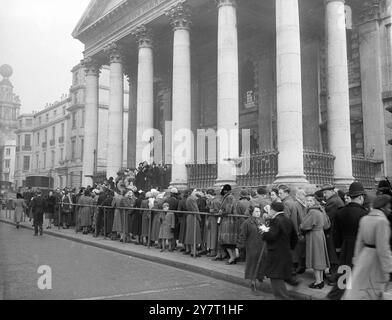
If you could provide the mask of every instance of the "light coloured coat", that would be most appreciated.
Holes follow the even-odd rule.
[[[383,212],[377,209],[374,209],[360,220],[353,261],[354,266],[352,276],[351,289],[347,288],[342,300],[375,300],[382,299],[385,290],[389,280],[389,273],[392,273],[392,255],[389,244],[391,234],[389,222]],[[369,247],[366,245],[375,246],[375,248]]]

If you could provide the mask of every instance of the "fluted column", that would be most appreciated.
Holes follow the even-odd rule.
[[[234,163],[230,160],[236,160],[239,156],[239,106],[238,53],[237,14],[237,0],[215,0],[218,7],[218,68],[217,80],[218,94],[217,105],[217,129],[218,168],[216,185],[229,184],[236,185],[236,173]]]
[[[181,146],[187,141],[191,141],[190,137],[192,136],[191,129],[191,67],[190,44],[190,11],[184,2],[180,2],[166,13],[170,21],[174,31],[173,52],[173,73],[172,106],[173,113],[172,122],[172,177],[171,186],[183,189],[187,187],[187,174],[186,163],[192,160],[192,145],[185,152]]]
[[[359,49],[361,78],[362,100],[363,125],[364,137],[364,154],[375,159],[384,161],[384,169],[386,170],[391,166],[389,157],[386,156],[389,148],[387,135],[386,135],[385,112],[382,96],[383,89],[382,76],[382,50],[380,18],[380,5],[379,1],[374,1],[370,2],[364,2],[362,9],[360,22],[358,26],[359,42]],[[382,174],[388,176],[387,171]]]
[[[81,61],[85,69],[86,77],[85,115],[86,120],[84,127],[84,146],[83,165],[82,169],[83,173],[82,177],[82,186],[87,187],[88,185],[93,186],[93,176],[95,173],[96,159],[97,161],[96,155],[98,148],[98,115],[99,93],[99,65],[95,59],[89,57]]]
[[[129,87],[129,101],[128,124],[128,133],[127,164],[128,168],[137,168],[136,159],[136,141],[137,119],[137,78],[135,74],[129,73],[128,77]]]
[[[136,165],[141,162],[146,161],[150,162],[151,158],[149,152],[151,144],[150,138],[154,136],[152,131],[154,126],[153,118],[154,114],[153,109],[153,103],[154,99],[153,92],[153,74],[154,76],[153,61],[152,30],[143,25],[134,30],[133,34],[139,44],[138,63],[137,96],[137,115],[136,152]]]
[[[123,130],[124,96],[124,86],[123,63],[121,52],[121,47],[116,43],[112,43],[104,49],[109,54],[110,64],[110,86],[109,105],[108,128],[107,167],[107,177],[111,177],[116,178],[118,171],[123,167]]]
[[[352,173],[352,155],[351,144],[350,121],[349,90],[347,53],[346,30],[344,20],[345,15],[344,0],[325,0],[326,6],[327,46],[327,76],[328,98],[327,106],[328,122],[328,135],[329,151],[337,158],[335,159],[334,176],[335,184],[345,186],[351,184],[354,179]]]
[[[277,141],[279,154],[278,157],[278,173],[276,183],[299,184],[304,184],[308,183],[305,178],[303,166],[303,144],[302,99],[301,62],[301,49],[299,15],[298,0],[276,0],[276,28],[277,82]]]

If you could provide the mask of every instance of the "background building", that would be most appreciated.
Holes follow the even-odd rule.
[[[167,157],[163,160],[173,164],[172,185],[183,187],[204,187],[229,183],[245,186],[276,183],[311,184],[333,183],[347,187],[355,178],[371,188],[381,176],[392,176],[392,127],[391,108],[392,95],[391,0],[327,0],[251,0],[247,1],[225,0],[153,0],[103,1],[93,0],[73,32],[73,36],[84,44],[85,62],[89,65],[91,85],[85,95],[95,97],[96,69],[103,65],[110,66],[112,80],[110,90],[116,98],[109,107],[113,114],[108,127],[116,128],[121,121],[118,116],[121,83],[123,73],[129,77],[131,94],[128,148],[128,163],[150,160],[150,155],[141,154],[150,141],[141,137],[148,130],[166,131],[165,123],[171,122],[171,139],[165,139],[164,148],[166,155],[177,148],[174,136],[179,129],[191,130],[195,138],[197,129],[249,129],[251,133],[250,156],[242,149],[240,137],[234,135],[229,146],[223,139],[213,141],[217,146],[217,152],[196,165],[177,164]],[[223,159],[248,158],[249,171],[241,176],[233,174],[233,165]],[[121,167],[121,163],[112,158],[107,168],[112,174]],[[193,161],[206,152],[195,144]],[[107,156],[121,151],[121,144],[113,144]],[[112,140],[121,141],[121,134],[113,129]],[[91,110],[95,110],[95,101],[91,100]],[[225,156],[230,149],[230,157]]]
[[[33,147],[33,134],[34,114],[23,114],[18,117],[18,127],[15,133],[17,138],[16,149],[15,174],[14,178],[16,187],[23,187],[25,183],[26,178],[32,171]]]
[[[15,157],[16,140],[15,131],[17,127],[17,119],[19,115],[20,107],[20,100],[18,96],[13,93],[13,85],[9,79],[13,73],[11,66],[5,64],[0,67],[0,74],[3,78],[0,82],[0,181],[8,181],[14,183]]]

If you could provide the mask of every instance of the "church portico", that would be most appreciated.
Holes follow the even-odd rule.
[[[98,59],[104,64],[110,64],[114,77],[111,86],[111,107],[120,106],[119,74],[127,68],[134,104],[134,112],[129,114],[129,155],[128,163],[136,166],[143,161],[163,162],[172,165],[172,185],[182,189],[190,185],[191,176],[198,172],[208,177],[208,185],[256,183],[263,184],[278,183],[301,185],[316,182],[314,178],[317,174],[324,177],[322,181],[346,185],[354,180],[352,132],[349,66],[345,22],[344,0],[315,1],[303,0],[259,1],[249,0],[202,0],[172,1],[104,1],[89,8],[73,34],[86,45],[85,56]],[[109,119],[108,176],[115,176],[123,165],[115,159],[122,143],[122,130],[118,111]],[[121,62],[105,59],[104,48],[114,41],[123,48]],[[190,143],[191,152],[183,153],[178,163],[178,150],[185,142],[177,137],[181,130],[194,133]],[[199,143],[197,129],[213,130],[217,136],[213,143]],[[246,134],[243,129],[249,130],[249,142],[242,142]],[[221,138],[221,130],[230,136],[229,140]]]

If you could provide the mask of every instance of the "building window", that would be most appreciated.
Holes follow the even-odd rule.
[[[52,151],[51,154],[52,152],[51,163],[51,167],[54,168],[55,166],[55,152],[53,149]]]
[[[43,169],[47,168],[46,167],[46,153],[43,153]]]
[[[44,134],[44,138],[45,136],[44,142],[47,142],[47,129],[45,129]]]
[[[31,145],[31,136],[30,134],[26,134],[25,137],[25,144],[24,144],[25,146],[30,147]]]
[[[49,122],[49,113],[47,113],[46,116],[46,122]]]
[[[11,152],[10,148],[6,148],[6,156],[9,156]]]
[[[66,113],[66,108],[67,107],[63,106],[63,115],[67,114]]]
[[[76,112],[73,112],[72,115],[72,129],[75,129],[76,127]]]
[[[74,138],[71,142],[71,154],[72,160],[75,160],[76,144],[76,140]]]
[[[53,112],[53,116],[56,117],[57,115],[57,110],[56,108]]]
[[[38,131],[37,136],[37,145],[41,144],[40,143],[40,134]]]
[[[82,120],[81,127],[83,128],[85,124],[85,110],[83,110],[82,113]]]
[[[53,126],[52,129],[52,139],[55,140],[55,126]]]
[[[31,127],[32,125],[32,119],[26,119],[26,125],[27,127]]]
[[[24,156],[23,159],[23,171],[29,171],[30,169],[30,157],[28,156]]]
[[[62,123],[61,126],[61,137],[64,137],[64,132],[65,126],[64,128],[64,123]]]
[[[4,166],[7,170],[8,169],[10,168],[10,159],[6,159],[8,160],[5,160]]]
[[[63,160],[64,149],[62,147],[60,150],[60,161],[64,161]]]
[[[41,117],[39,117],[39,125],[41,125],[42,121]]]

